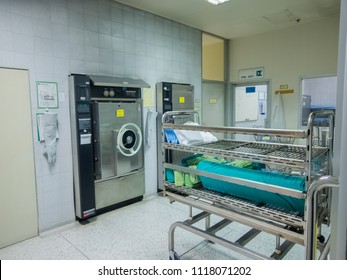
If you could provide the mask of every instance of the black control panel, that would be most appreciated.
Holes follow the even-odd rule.
[[[89,77],[82,75],[73,75],[74,85],[76,116],[76,127],[78,167],[79,185],[80,183],[79,192],[74,194],[79,196],[80,205],[75,206],[81,208],[75,211],[80,213],[80,218],[85,219],[94,216],[96,213],[96,208],[94,184],[94,168],[92,128],[92,117],[90,87],[90,82]]]
[[[120,99],[134,99],[141,98],[141,89],[139,88],[123,87],[117,87],[107,86],[109,87],[101,86],[95,86],[91,83],[91,98],[96,99],[105,98],[110,99],[115,98]]]

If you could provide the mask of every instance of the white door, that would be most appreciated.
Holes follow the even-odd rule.
[[[248,83],[250,84],[235,85],[233,86],[234,106],[234,126],[239,127],[269,127],[270,113],[268,99],[268,83]],[[254,140],[254,136],[244,135],[237,135],[237,140]]]
[[[0,129],[1,133],[0,144],[0,234],[0,248],[1,248],[37,235],[38,231],[37,205],[35,175],[34,168],[34,158],[30,103],[29,80],[28,71],[24,70],[8,69],[0,68]]]

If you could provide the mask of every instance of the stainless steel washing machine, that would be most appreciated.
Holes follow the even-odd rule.
[[[72,136],[73,136],[74,180],[76,215],[78,219],[86,219],[98,214],[141,200],[145,191],[143,143],[142,107],[141,89],[148,86],[144,81],[121,78],[99,76],[77,75],[70,75],[70,105]]]
[[[98,159],[95,164],[96,170],[96,176],[98,180],[102,179],[106,179],[130,173],[143,167],[142,124],[142,103],[140,99],[133,102],[126,103],[122,102],[97,102],[93,103],[93,113],[95,122],[94,131],[94,136],[96,140],[95,151],[95,155]]]

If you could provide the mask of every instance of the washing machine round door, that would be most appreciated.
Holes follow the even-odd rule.
[[[140,129],[136,124],[132,123],[128,123],[128,124],[123,125],[119,131],[117,139],[117,148],[122,155],[127,156],[132,156],[139,152],[140,149],[142,145],[142,134]]]

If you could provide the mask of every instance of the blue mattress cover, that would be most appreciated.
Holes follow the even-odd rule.
[[[252,201],[258,203],[263,203],[271,207],[281,208],[285,210],[302,213],[303,215],[304,211],[305,200],[288,196],[248,187],[223,181],[200,176],[200,179],[204,188],[210,189]],[[205,161],[201,161],[197,167],[198,170],[239,178],[275,185],[290,189],[297,190],[304,192],[305,190],[305,181],[302,177],[256,170],[237,167]]]

